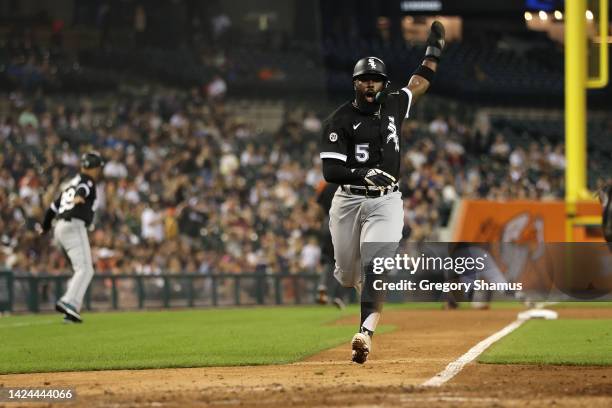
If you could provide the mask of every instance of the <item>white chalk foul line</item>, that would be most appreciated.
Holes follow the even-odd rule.
[[[447,365],[445,369],[422,384],[422,386],[426,386],[435,387],[440,386],[448,381],[458,374],[465,366],[476,358],[490,346],[497,341],[521,326],[527,319],[518,319],[516,320],[499,331],[478,343],[467,352],[456,360]]]

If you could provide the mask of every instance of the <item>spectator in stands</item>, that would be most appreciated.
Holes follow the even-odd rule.
[[[145,8],[142,4],[138,4],[134,11],[134,19],[133,24],[135,47],[141,47],[146,44],[145,39],[147,24],[147,17]]]
[[[114,150],[110,158],[104,167],[103,173],[105,178],[114,179],[124,179],[128,176],[127,169],[122,159],[122,154],[120,150]]]
[[[501,161],[505,162],[508,158],[511,150],[510,145],[506,141],[504,137],[501,133],[498,133],[495,138],[495,140],[490,149],[490,154],[495,158]]]
[[[141,225],[141,235],[144,240],[153,242],[154,243],[159,243],[163,241],[164,237],[164,217],[160,210],[157,196],[152,196],[150,205],[147,205],[142,212],[140,221]]]
[[[566,164],[564,151],[563,146],[559,144],[550,152],[549,152],[547,156],[548,162],[551,167],[556,170],[564,170]]]
[[[227,90],[227,85],[223,78],[219,75],[215,75],[210,83],[206,87],[207,94],[210,99],[215,100],[222,99],[225,97]]]
[[[429,128],[430,133],[437,135],[443,136],[447,134],[449,129],[448,123],[447,122],[444,118],[443,116],[439,115],[430,123]]]
[[[44,95],[45,104],[35,104],[37,97],[15,92],[5,99],[8,111],[0,121],[0,230],[2,237],[1,262],[25,273],[62,273],[67,269],[61,254],[40,242],[29,230],[40,212],[54,197],[60,183],[74,174],[78,161],[77,146],[94,145],[110,160],[105,169],[106,180],[98,192],[99,216],[97,223],[100,238],[92,238],[92,249],[108,273],[136,273],[155,274],[177,266],[200,273],[227,271],[233,273],[260,270],[270,273],[298,273],[315,257],[309,237],[320,230],[321,216],[315,212],[314,189],[321,177],[319,160],[313,161],[320,121],[315,113],[288,115],[274,135],[261,132],[245,119],[239,121],[226,110],[224,99],[203,99],[198,93],[156,90],[145,96],[115,95],[107,103],[93,95],[73,101],[64,97]],[[405,197],[406,232],[411,240],[437,240],[439,227],[446,224],[453,200],[462,197],[504,200],[520,197],[560,197],[563,193],[563,146],[547,147],[536,141],[527,149],[508,143],[500,134],[489,149],[486,139],[497,130],[489,123],[481,126],[487,133],[482,135],[460,117],[438,117],[431,122],[415,119],[402,137],[409,148],[402,159],[404,169],[409,175],[401,187]],[[492,163],[486,159],[486,152],[499,159]]]
[[[302,270],[313,273],[320,272],[321,258],[321,249],[316,237],[312,236],[308,240],[307,244],[302,247],[300,255],[300,266]]]
[[[307,132],[317,134],[321,131],[322,125],[320,120],[317,116],[314,111],[309,111],[305,116],[303,122],[303,129]]]
[[[221,158],[219,166],[219,170],[221,175],[227,178],[232,177],[240,167],[240,163],[236,155],[234,154],[233,149],[228,143],[223,145],[222,150],[223,154]]]

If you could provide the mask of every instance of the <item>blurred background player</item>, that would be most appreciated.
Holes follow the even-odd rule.
[[[481,270],[476,270],[460,274],[446,270],[443,273],[446,281],[453,281],[470,284],[472,288],[476,280],[482,280],[488,283],[499,284],[508,283],[508,281],[502,272],[497,263],[494,256],[490,253],[488,244],[484,243],[454,243],[449,245],[449,255],[454,258],[470,258],[472,259],[481,258],[485,267]],[[489,290],[479,290],[471,289],[468,293],[458,297],[452,292],[444,293],[445,301],[444,309],[450,310],[457,309],[459,301],[470,301],[472,309],[488,310],[493,296],[494,292]]]
[[[612,183],[606,184],[606,186],[599,190],[599,198],[603,208],[602,213],[602,225],[603,233],[604,237],[608,243],[612,243]],[[612,244],[610,248],[612,251]]]
[[[384,293],[371,289],[372,274],[368,272],[369,254],[365,254],[363,245],[367,243],[383,243],[381,251],[388,256],[393,256],[401,239],[404,222],[403,202],[398,184],[401,154],[399,137],[404,119],[408,117],[412,104],[427,91],[432,80],[444,45],[444,26],[436,20],[431,26],[424,59],[406,86],[399,91],[389,92],[389,84],[386,67],[383,61],[376,57],[366,57],[358,61],[353,69],[354,100],[342,104],[326,121],[322,138],[320,157],[323,162],[323,174],[327,182],[341,185],[334,195],[330,211],[330,229],[334,248],[335,268],[334,275],[343,286],[355,288],[361,294],[361,317],[359,330],[351,341],[353,362],[364,364],[371,350],[371,339],[379,321]],[[365,265],[365,277],[361,271]]]
[[[92,223],[94,215],[94,206],[96,202],[96,183],[101,177],[104,164],[102,157],[97,152],[90,152],[83,155],[80,162],[80,172],[66,184],[61,193],[51,204],[47,210],[39,232],[43,235],[51,229],[53,219],[57,218],[54,230],[54,239],[70,260],[74,274],[68,285],[67,291],[56,303],[55,307],[57,311],[63,314],[66,322],[82,323],[80,312],[84,296],[94,274],[94,270],[87,229]]]

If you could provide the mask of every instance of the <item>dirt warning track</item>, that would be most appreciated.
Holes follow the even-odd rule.
[[[423,383],[479,342],[516,319],[517,310],[498,310],[488,311],[462,310],[454,311],[388,311],[383,314],[383,324],[396,325],[396,331],[375,336],[372,355],[367,364],[360,366],[350,362],[349,338],[346,344],[290,365],[148,370],[134,370],[10,375],[0,376],[0,384],[5,387],[71,387],[77,390],[77,399],[73,402],[53,405],[64,407],[109,407],[116,406],[145,407],[232,406],[250,407],[322,406],[390,406],[406,405],[419,406],[523,406],[528,402],[537,406],[552,404],[556,406],[612,406],[612,367],[515,366],[470,364],[452,380],[440,387],[421,387]],[[612,309],[562,310],[559,316],[577,318],[612,317]],[[357,317],[341,323],[358,324]],[[45,406],[38,403],[30,406]]]

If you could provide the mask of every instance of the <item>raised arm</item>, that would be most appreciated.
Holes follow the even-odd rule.
[[[445,30],[443,25],[438,21],[434,21],[431,26],[429,35],[427,41],[427,47],[423,62],[415,71],[408,83],[407,87],[412,93],[412,99],[411,104],[414,104],[428,89],[436,71],[441,54],[445,44]]]

